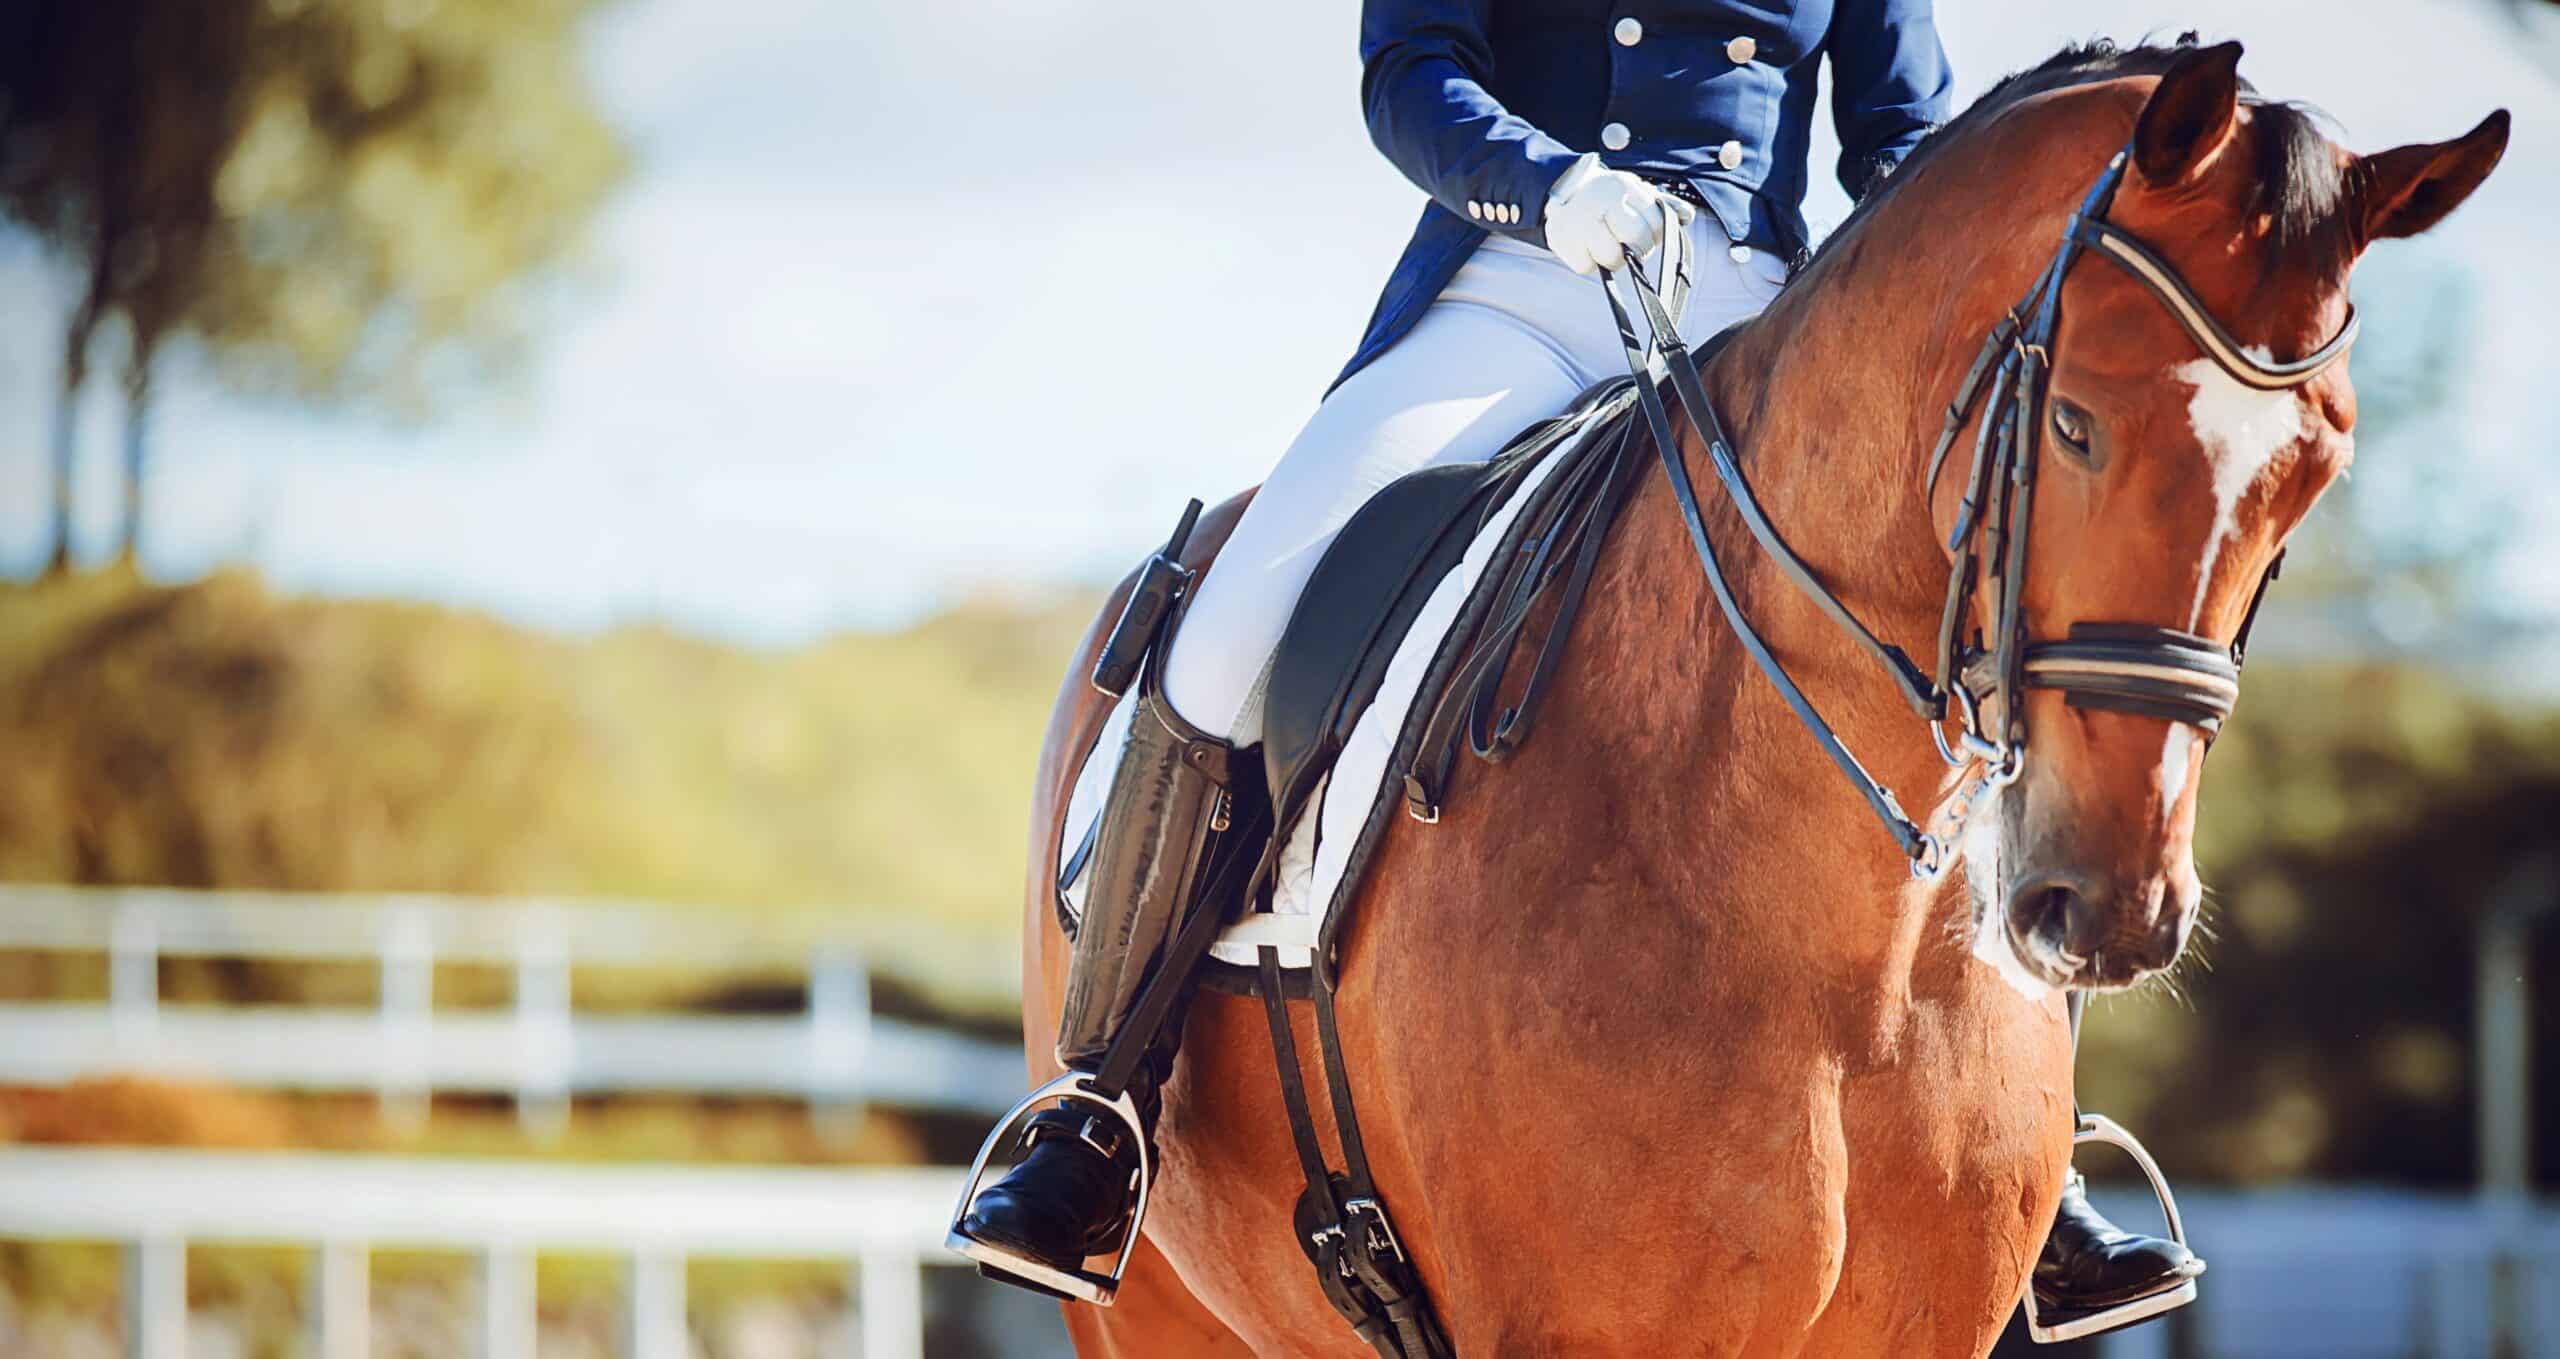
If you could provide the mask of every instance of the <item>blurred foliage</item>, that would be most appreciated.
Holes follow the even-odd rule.
[[[108,884],[632,896],[755,913],[822,914],[862,944],[874,965],[948,1009],[1009,1014],[1015,989],[1031,767],[1064,659],[1089,619],[1090,599],[1032,613],[990,605],[963,607],[896,634],[846,636],[796,651],[751,654],[644,628],[578,641],[532,634],[481,616],[416,604],[281,598],[237,572],[181,587],[148,586],[119,570],[0,590],[0,879]]]
[[[67,324],[55,453],[58,496],[68,496],[74,399],[86,380],[93,338],[110,318],[123,326],[129,537],[137,515],[152,367],[165,341],[185,333],[203,340],[219,374],[239,389],[421,412],[441,386],[516,371],[529,311],[547,267],[564,261],[621,169],[621,148],[595,105],[580,66],[576,40],[596,0],[21,0],[0,8],[0,216],[36,231],[80,278]]]
[[[2357,654],[2392,654],[2414,644],[2496,643],[2500,636],[2465,637],[2467,631],[2495,632],[2510,627],[2507,598],[2491,583],[2524,531],[2511,470],[2481,448],[2450,449],[2465,442],[2485,323],[2477,264],[2427,246],[2380,252],[2362,262],[2355,277],[2359,308],[2367,320],[2351,362],[2355,396],[2355,462],[2297,536],[2273,610],[2300,611],[2307,603],[2353,629],[2344,638]]]

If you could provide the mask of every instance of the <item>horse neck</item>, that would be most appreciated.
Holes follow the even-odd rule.
[[[1807,966],[1851,986],[1879,985],[1886,997],[1910,994],[1914,975],[1961,913],[1952,876],[1935,886],[1914,885],[1899,849],[1739,646],[1718,609],[1661,478],[1656,477],[1626,522],[1622,589],[1612,591],[1620,668],[1600,682],[1621,695],[1639,695],[1651,736],[1625,776],[1654,785],[1662,806],[1693,807],[1713,820],[1663,851],[1698,872],[1690,899],[1709,911],[1747,911],[1735,928],[1767,931],[1753,948],[1801,950]],[[1838,598],[1879,635],[1928,665],[1948,564],[1930,524],[1922,484],[1925,441],[1955,379],[1932,321],[1879,326],[1879,317],[1932,317],[1943,303],[1890,270],[1844,267],[1829,259],[1726,347],[1705,376],[1750,483],[1778,531]],[[1777,571],[1735,511],[1694,438],[1684,452],[1718,559],[1745,613],[1826,720],[1912,817],[1924,821],[1950,783],[1924,728],[1877,665]]]

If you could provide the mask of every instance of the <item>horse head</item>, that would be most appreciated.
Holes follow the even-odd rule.
[[[2062,281],[2042,405],[2019,430],[2035,481],[2018,613],[2031,646],[2081,620],[2122,620],[2233,647],[2287,538],[2352,458],[2356,399],[2343,361],[2284,387],[2242,381],[2254,365],[2272,370],[2350,337],[2349,271],[2371,241],[2426,231],[2468,196],[2499,161],[2509,130],[2501,110],[2458,139],[2358,156],[2336,146],[2300,108],[2255,98],[2238,76],[2239,43],[2183,50],[2163,72],[2040,94],[2048,140],[2086,139],[2089,154],[2045,155],[2058,187],[2122,146],[2126,158],[2103,218],[2166,266],[2245,359],[2221,360],[2162,288],[2128,268],[2083,263]],[[2021,713],[2001,716],[2032,750],[2013,782],[1979,810],[1965,837],[1978,953],[2005,952],[2047,986],[2121,988],[2172,964],[2189,940],[2202,892],[2191,851],[2201,765],[2215,726],[2031,685],[2016,692]],[[1930,501],[1942,543],[1956,525],[1963,488],[1950,476]],[[1989,633],[1996,591],[1984,591],[1971,605]],[[1992,290],[2012,294],[2015,272]]]

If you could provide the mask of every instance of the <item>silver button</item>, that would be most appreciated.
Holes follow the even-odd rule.
[[[1502,219],[1505,224],[1516,224],[1519,219],[1519,209],[1517,204],[1503,205],[1502,211],[1503,215]]]
[[[1481,220],[1485,217],[1482,202],[1470,200],[1467,205],[1467,210],[1471,218]]]
[[[1603,147],[1613,151],[1626,149],[1632,140],[1630,130],[1622,123],[1612,122],[1603,127],[1600,134]]]
[[[1750,261],[1754,252],[1752,246],[1738,243],[1731,246],[1729,250],[1729,257],[1735,264],[1744,264]]]
[[[1620,18],[1614,28],[1614,38],[1621,46],[1634,47],[1642,40],[1643,26],[1639,20],[1633,17]]]
[[[1729,59],[1736,64],[1747,63],[1753,59],[1757,51],[1756,41],[1748,35],[1733,38],[1726,44],[1725,51]]]
[[[1744,162],[1744,147],[1738,140],[1729,140],[1720,146],[1717,152],[1718,163],[1727,170],[1738,169]]]

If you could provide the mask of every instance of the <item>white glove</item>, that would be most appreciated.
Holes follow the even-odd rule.
[[[1599,268],[1618,268],[1629,251],[1641,258],[1660,247],[1667,208],[1684,225],[1695,219],[1695,206],[1658,188],[1631,173],[1604,167],[1596,153],[1585,153],[1554,183],[1544,209],[1543,225],[1547,248],[1576,273],[1588,276]]]

